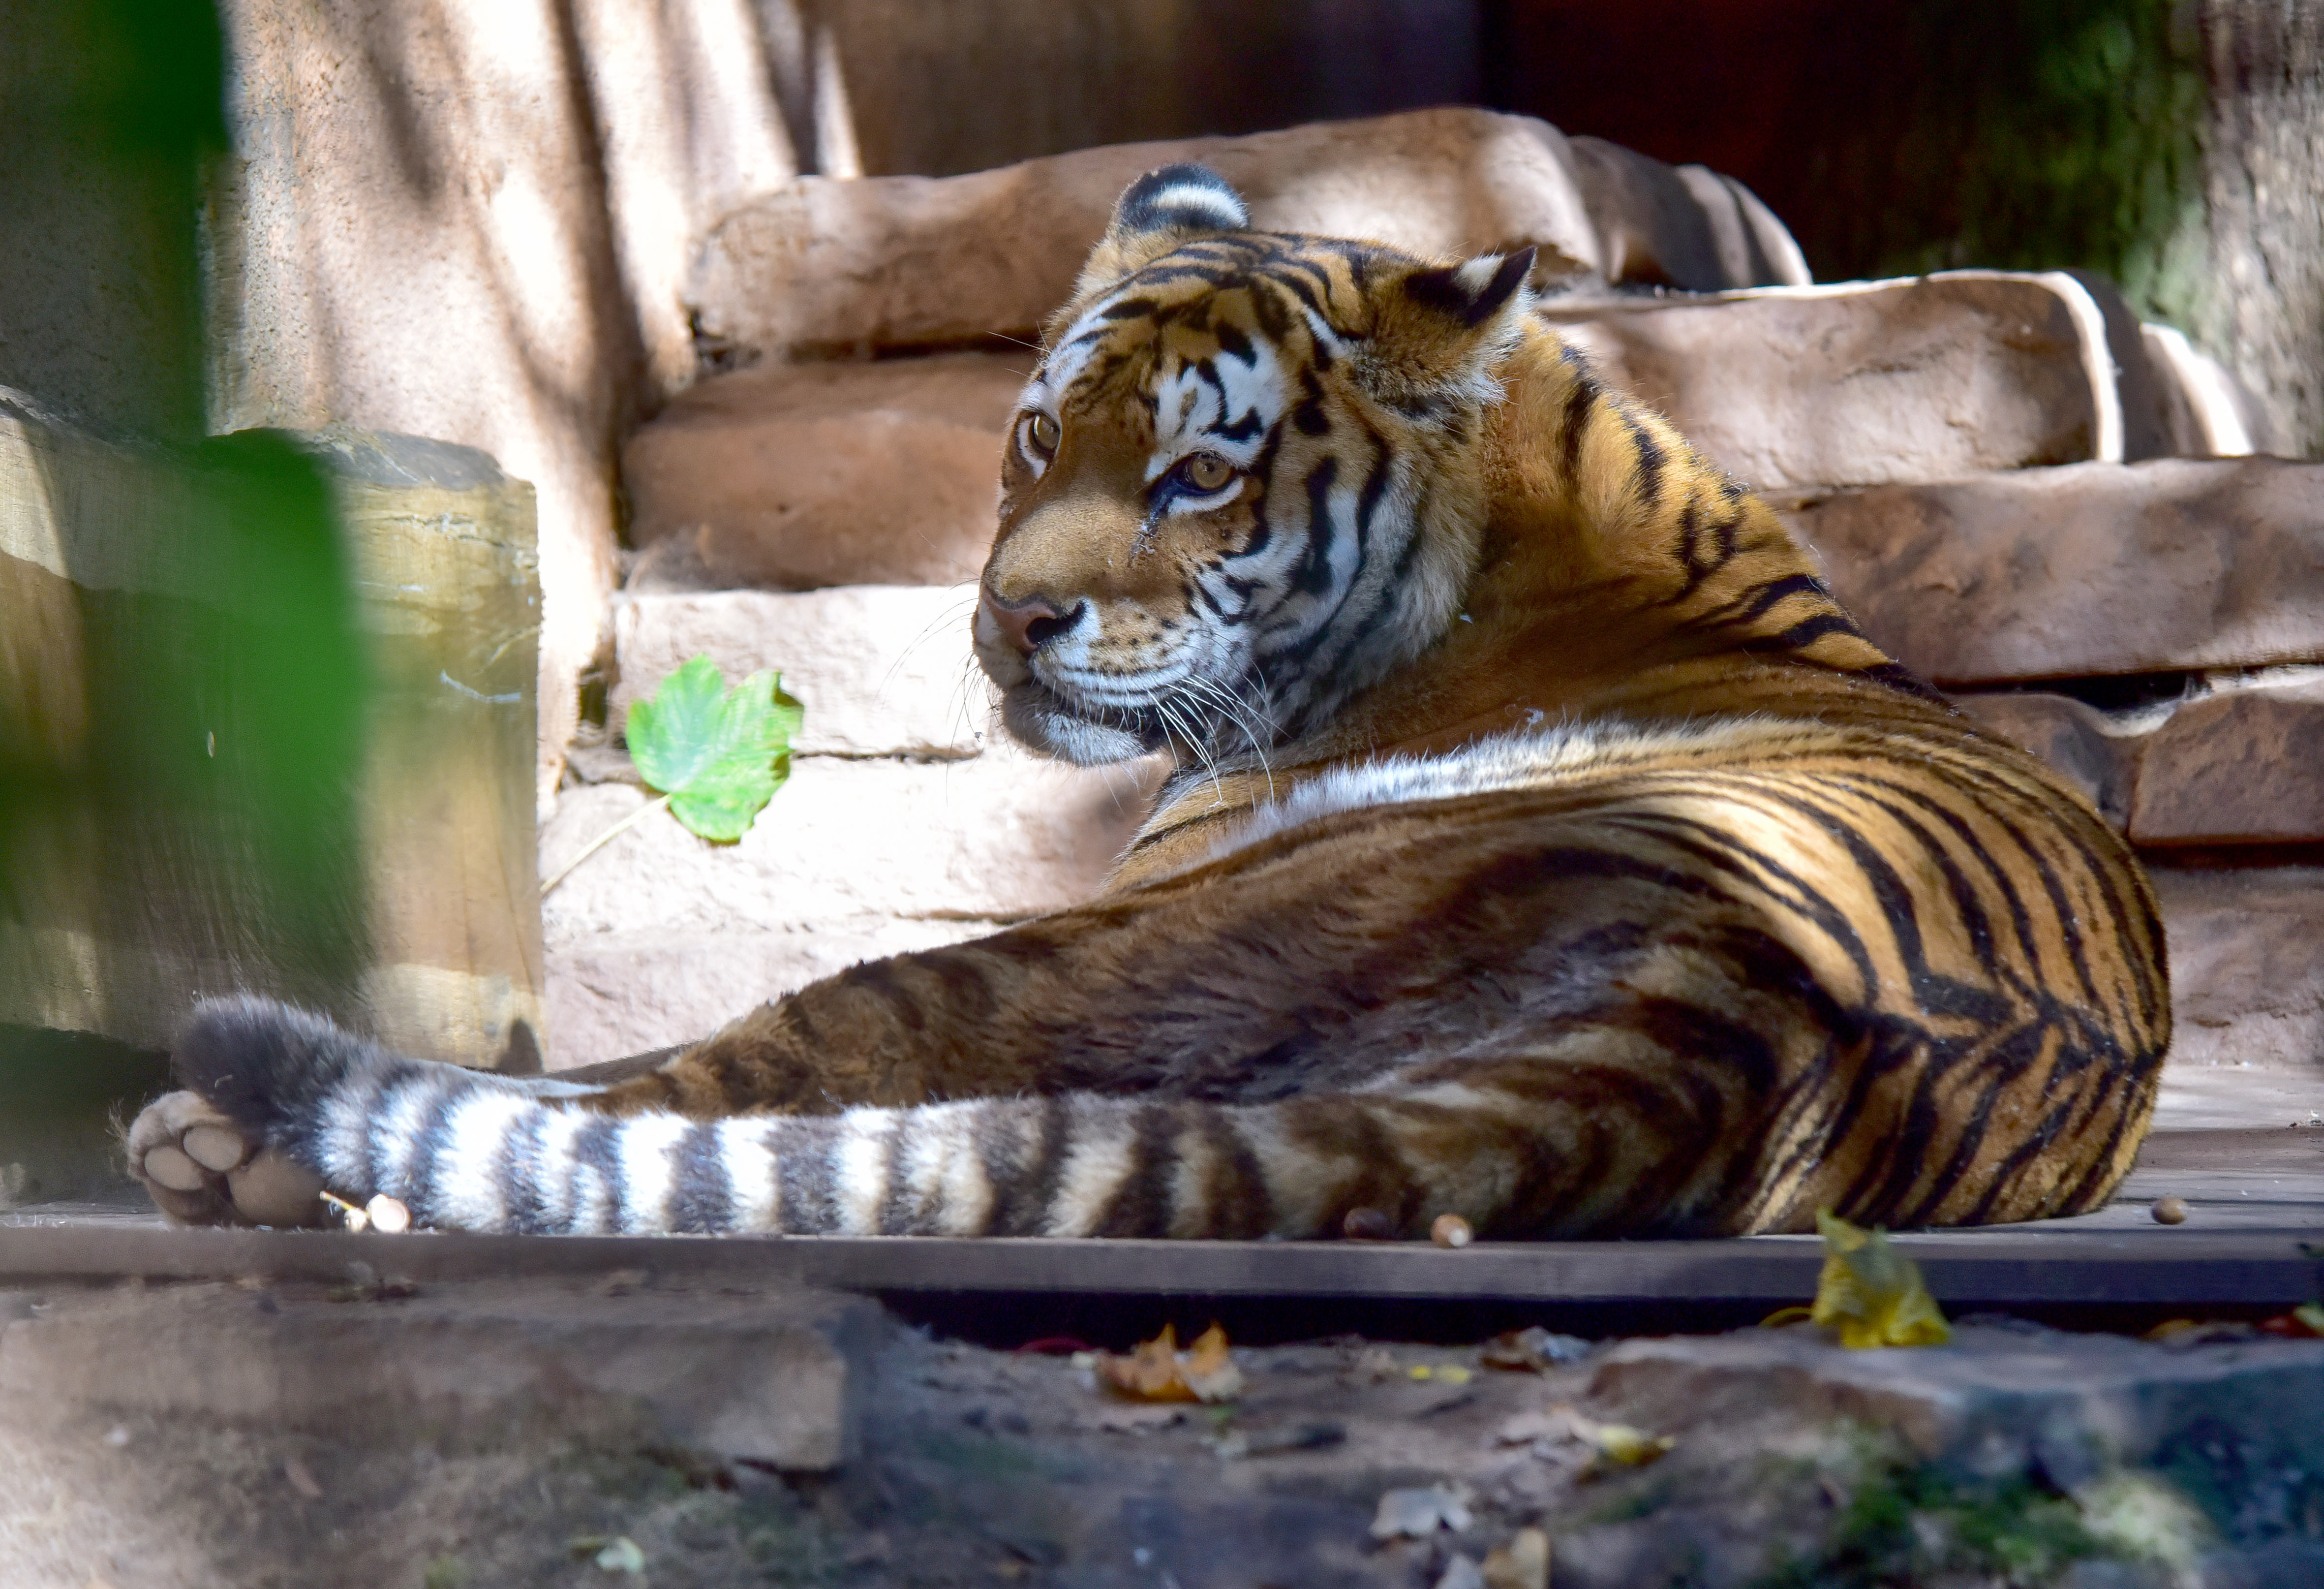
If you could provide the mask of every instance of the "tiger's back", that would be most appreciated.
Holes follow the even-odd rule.
[[[2153,899],[2122,840],[2028,756],[1986,738],[1858,632],[1783,525],[1650,412],[1609,391],[1530,309],[1525,254],[1435,267],[1364,245],[1250,232],[1216,177],[1175,167],[1134,184],[1052,335],[1012,430],[974,639],[1011,731],[1042,750],[1088,762],[1168,749],[1179,769],[1097,900],[974,943],[864,965],[752,1012],[652,1073],[596,1088],[527,1086],[398,1059],[271,1006],[217,1007],[195,1024],[179,1060],[203,1106],[351,1195],[392,1190],[436,1223],[496,1228],[1185,1235],[1323,1234],[1364,1206],[1416,1233],[1445,1211],[1505,1236],[1803,1230],[1820,1208],[1892,1224],[2021,1219],[2095,1207],[2126,1173],[2148,1121],[2170,1019]],[[223,1190],[207,1186],[173,1206],[185,1218],[231,1215]]]

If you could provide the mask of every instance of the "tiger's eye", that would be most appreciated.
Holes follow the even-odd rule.
[[[1234,477],[1235,470],[1227,461],[1213,454],[1200,453],[1186,457],[1179,466],[1179,476],[1192,490],[1205,494],[1222,489]]]
[[[1036,412],[1026,420],[1026,433],[1028,449],[1045,457],[1054,453],[1061,436],[1061,428],[1058,420],[1053,416],[1044,412]]]

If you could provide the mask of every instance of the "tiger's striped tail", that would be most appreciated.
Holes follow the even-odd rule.
[[[604,1090],[548,1078],[512,1078],[396,1056],[314,1016],[254,999],[206,1004],[179,1043],[180,1077],[255,1138],[318,1172],[334,1193],[358,1203],[382,1192],[403,1200],[422,1225],[518,1233],[721,1233],[1240,1237],[1333,1234],[1350,1207],[1379,1207],[1406,1233],[1421,1233],[1439,1213],[1460,1212],[1485,1229],[1528,1176],[1487,1095],[1341,1094],[1248,1104],[1084,1094],[973,1099],[898,1108],[863,1106],[825,1115],[750,1114],[701,1121],[663,1110],[618,1114],[595,1107]],[[1446,1154],[1447,1135],[1471,1137],[1467,1151]],[[1371,1150],[1348,1153],[1351,1134]]]

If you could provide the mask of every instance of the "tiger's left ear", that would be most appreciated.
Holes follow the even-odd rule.
[[[1537,252],[1530,245],[1508,254],[1482,254],[1453,266],[1422,266],[1372,287],[1373,325],[1357,356],[1359,377],[1383,398],[1416,396],[1471,385],[1519,341],[1535,300],[1527,282]]]
[[[1076,301],[1117,282],[1167,253],[1200,237],[1248,229],[1249,213],[1241,196],[1219,175],[1198,164],[1182,163],[1162,167],[1134,180],[1120,197],[1105,235],[1086,261],[1071,297]]]

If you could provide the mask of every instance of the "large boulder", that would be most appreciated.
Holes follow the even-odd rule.
[[[2095,463],[1797,497],[1777,503],[1823,558],[1832,587],[1873,639],[1935,682],[1950,686],[2324,661],[2324,466],[2255,458],[2211,461],[2162,459],[2126,466]]]
[[[1663,411],[1711,460],[1757,490],[1768,491],[1943,479],[1986,471],[2145,456],[2155,449],[2147,436],[2128,452],[2120,371],[2144,373],[2136,345],[2118,361],[2108,337],[2111,289],[2069,274],[1966,272],[1925,278],[1687,296],[1549,300],[1542,312],[1588,354],[1608,381]]]
[[[2282,687],[2227,689],[2182,706],[2145,740],[2128,819],[2129,835],[2142,845],[2324,842],[2324,683],[2310,680]]]
[[[1449,255],[1527,244],[1540,248],[1543,282],[1653,282],[1696,291],[1809,280],[1799,249],[1770,212],[1738,185],[1696,167],[1680,171],[1595,141],[1572,140],[1534,118],[1448,107],[1238,137],[1111,145],[952,178],[800,179],[740,206],[711,232],[697,261],[687,298],[706,345],[730,358],[961,344],[996,335],[1028,337],[1062,304],[1122,189],[1142,172],[1172,162],[1202,161],[1239,187],[1260,227],[1381,240],[1423,254]]]

